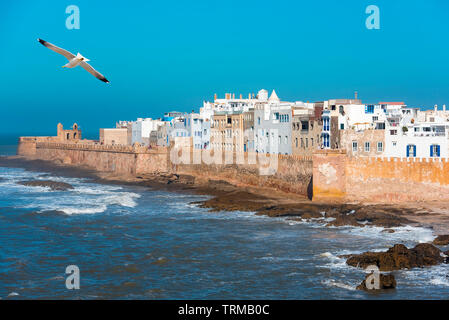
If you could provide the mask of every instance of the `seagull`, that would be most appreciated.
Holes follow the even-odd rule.
[[[65,65],[61,67],[73,68],[79,65],[91,74],[100,80],[106,83],[110,83],[102,74],[95,70],[92,66],[86,62],[91,60],[84,57],[79,53],[75,56],[70,52],[66,50],[56,46],[48,42],[38,38],[39,42],[46,47],[66,57],[70,61]]]

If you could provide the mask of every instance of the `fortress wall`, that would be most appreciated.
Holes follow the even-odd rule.
[[[322,150],[314,153],[313,183],[314,199],[321,199],[325,198],[337,200],[375,202],[395,202],[449,199],[449,159],[396,158],[352,157],[347,156],[344,150]]]
[[[346,162],[346,184],[348,197],[351,198],[377,202],[390,202],[449,199],[449,163],[447,159],[379,158],[348,158]]]
[[[136,174],[136,154],[131,152],[127,153],[121,152],[114,152],[102,150],[97,150],[85,148],[71,148],[70,146],[65,148],[59,147],[53,147],[50,145],[42,146],[38,144],[37,145],[35,157],[43,160],[60,161],[66,164],[79,164],[88,166],[99,171],[116,172],[122,174]]]
[[[174,173],[194,175],[199,181],[222,180],[241,186],[259,186],[312,197],[312,188],[314,200],[326,199],[330,200],[380,202],[394,202],[449,199],[449,159],[349,157],[344,150],[315,150],[313,157],[278,155],[265,155],[249,153],[239,153],[223,154],[219,157],[213,154],[194,151],[186,152],[183,157],[175,150],[169,151],[165,148],[150,149],[143,147],[100,145],[92,143],[68,143],[54,142],[49,138],[21,138],[17,153],[31,158],[63,162],[67,164],[78,164],[85,165],[97,170],[136,175],[148,173]]]
[[[192,175],[198,179],[207,180],[223,180],[236,185],[245,186],[259,186],[292,193],[300,194],[306,196],[311,193],[312,167],[312,157],[306,157],[275,155],[271,156],[243,153],[233,153],[231,158],[226,159],[226,155],[221,156],[222,161],[207,161],[202,161],[200,156],[196,156],[197,161],[194,161],[195,154],[191,153],[190,162],[182,163],[170,162],[173,172]]]

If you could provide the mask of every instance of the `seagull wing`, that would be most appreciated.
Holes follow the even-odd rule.
[[[106,83],[110,83],[109,82],[102,74],[97,71],[90,65],[84,61],[83,61],[79,63],[80,66],[97,78],[102,81]]]
[[[69,61],[74,58],[75,58],[75,55],[66,50],[56,46],[48,42],[41,39],[38,39],[39,42],[46,47],[62,55],[68,59]]]

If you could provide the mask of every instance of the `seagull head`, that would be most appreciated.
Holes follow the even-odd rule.
[[[84,62],[90,61],[90,60],[84,57],[79,53],[78,52],[76,58],[80,61],[86,61]]]

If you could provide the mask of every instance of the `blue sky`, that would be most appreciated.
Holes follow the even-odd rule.
[[[377,102],[381,100],[404,101],[412,106],[430,107],[436,104],[449,104],[449,0],[409,1],[395,0],[347,1],[245,1],[86,1],[82,0],[58,1],[22,1],[2,0],[0,4],[0,109],[2,122],[0,133],[54,133],[58,121],[68,126],[76,120],[84,131],[97,133],[98,127],[113,127],[116,120],[128,120],[140,117],[158,117],[165,111],[173,110],[184,111],[198,110],[204,100],[212,100],[214,92],[223,97],[225,92],[247,95],[260,89],[276,90],[281,99],[310,101],[352,97],[355,89],[364,102]],[[102,83],[80,68],[64,70],[65,58],[45,48],[36,41],[38,37],[91,59],[91,64],[110,80],[110,84]],[[372,3],[380,8],[380,30],[367,30],[365,8]],[[80,30],[68,30],[65,25],[67,5],[76,4],[80,10]]]

